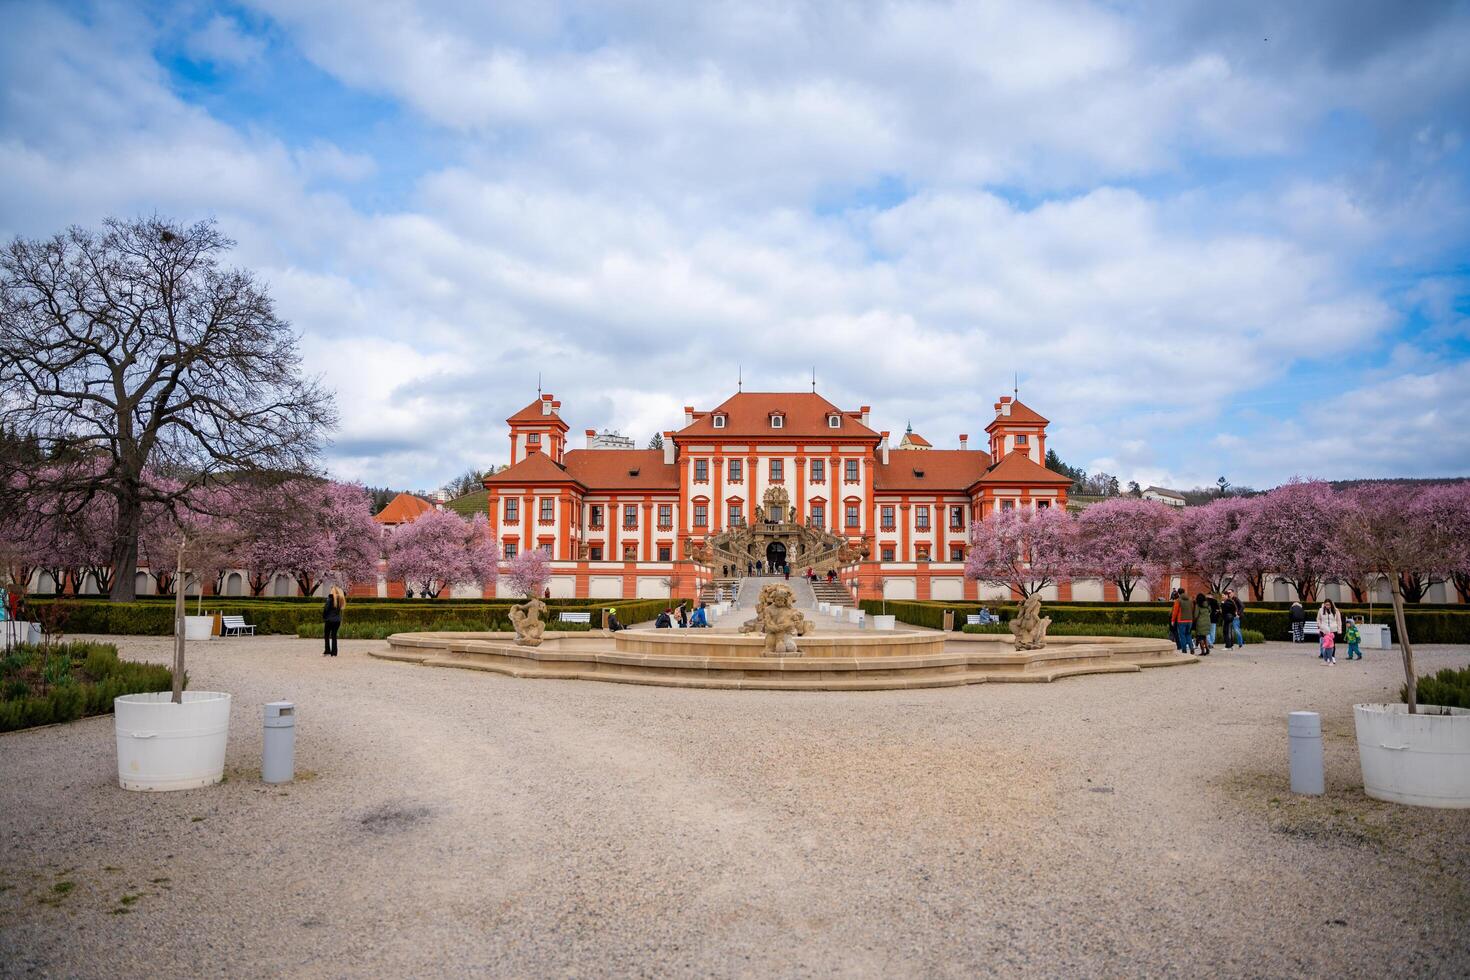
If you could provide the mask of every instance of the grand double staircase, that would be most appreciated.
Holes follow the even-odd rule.
[[[769,565],[773,553],[781,553],[794,574],[804,574],[808,567],[820,574],[842,567],[841,553],[846,543],[842,538],[820,527],[792,522],[767,521],[736,526],[714,535],[706,541],[711,553],[711,564],[717,568],[728,566],[733,569],[742,569],[758,561]],[[773,544],[779,551],[773,552]]]

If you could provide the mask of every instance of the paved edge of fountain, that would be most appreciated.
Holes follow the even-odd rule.
[[[387,638],[388,649],[369,653],[379,659],[429,666],[494,672],[519,678],[583,680],[671,687],[746,690],[885,690],[959,686],[980,683],[1047,683],[1065,677],[1104,673],[1136,673],[1146,668],[1194,664],[1199,659],[1179,653],[1168,640],[1118,637],[1056,637],[1041,651],[1014,651],[1009,637],[987,634],[945,634],[944,652],[917,656],[707,657],[636,653],[589,648],[599,640],[613,641],[612,633],[596,632],[548,632],[543,648],[517,647],[507,634],[432,632],[395,634]],[[562,640],[571,641],[577,648],[559,648]]]

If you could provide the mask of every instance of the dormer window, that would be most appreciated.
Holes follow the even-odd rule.
[[[712,417],[712,426],[717,429],[722,429],[726,427],[727,416],[721,414],[717,414]]]
[[[770,424],[771,428],[775,429],[784,428],[784,416],[779,413],[773,413],[770,417]]]
[[[836,429],[840,428],[841,424],[841,419],[840,415],[834,414],[829,414],[827,417],[827,421],[829,428]]]
[[[527,434],[527,444],[533,446],[539,446],[541,442],[541,437],[540,433],[532,432]]]

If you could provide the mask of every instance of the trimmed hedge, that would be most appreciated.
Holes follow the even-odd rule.
[[[1470,708],[1470,667],[1458,669],[1446,668],[1433,675],[1427,675],[1417,678],[1416,687],[1416,701],[1422,705],[1435,705],[1449,707]],[[1401,700],[1407,702],[1407,685],[1401,687],[1400,696]]]
[[[349,599],[344,618],[344,631],[349,623],[395,623],[395,632],[452,629],[444,623],[473,623],[472,630],[510,630],[509,610],[515,603],[509,600],[457,600],[452,604],[442,601],[395,600],[360,603]],[[173,603],[152,602],[114,603],[104,600],[65,600],[70,611],[65,628],[70,633],[167,636],[173,633]],[[257,634],[298,634],[301,627],[321,623],[321,600],[315,598],[308,603],[296,602],[261,603],[205,602],[205,611],[241,616],[256,627]],[[667,604],[666,600],[585,600],[549,606],[556,611],[591,611],[594,621],[600,621],[600,611],[610,605],[618,609],[620,618],[627,626],[653,619]],[[33,607],[57,600],[32,600]]]
[[[420,632],[424,630],[423,624],[392,620],[378,620],[361,622],[345,621],[339,631],[339,639],[383,639],[396,633],[407,632]],[[434,623],[433,630],[443,632],[514,632],[510,623],[489,627],[485,622],[465,619],[449,619]],[[296,631],[299,638],[322,638],[324,634],[324,624],[318,620],[301,624]],[[587,631],[592,629],[591,624],[577,623],[563,623],[553,620],[547,624],[548,631],[564,632]]]
[[[114,699],[120,695],[171,690],[173,674],[166,666],[119,660],[115,646],[98,643],[64,643],[47,650],[27,645],[17,646],[0,661],[0,732],[74,720],[80,717],[112,713]],[[49,679],[43,691],[35,692],[24,678],[37,668]]]
[[[1103,604],[1055,603],[1045,602],[1044,612],[1055,624],[1072,623],[1167,626],[1171,608],[1166,604],[1121,603]],[[1410,608],[1405,611],[1411,641],[1418,643],[1470,643],[1470,610],[1441,607],[1433,609]],[[905,623],[937,629],[942,628],[944,609],[955,611],[955,629],[963,629],[966,615],[977,613],[982,605],[1007,619],[1015,615],[1018,605],[1013,602],[954,603],[888,600],[887,612]],[[1262,609],[1248,603],[1242,624],[1243,631],[1254,631],[1269,639],[1287,639],[1290,632],[1289,609]],[[1374,621],[1391,623],[1391,614],[1386,606],[1374,606]],[[1367,617],[1368,607],[1342,606],[1343,616]],[[884,604],[881,600],[863,600],[860,606],[871,614],[881,612]]]

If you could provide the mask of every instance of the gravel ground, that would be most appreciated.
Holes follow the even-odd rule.
[[[1310,648],[1278,644],[1212,657],[1198,667],[1041,683],[875,693],[697,691],[516,678],[382,662],[365,656],[375,641],[343,642],[343,657],[324,661],[314,641],[263,637],[199,645],[191,655],[191,686],[236,695],[226,784],[204,790],[152,795],[118,790],[110,717],[0,737],[0,974],[160,977],[164,976],[627,975],[1465,976],[1470,969],[1470,814],[1381,805],[1361,795],[1350,704],[1391,698],[1400,681],[1396,654],[1369,652],[1366,662],[1319,667]],[[1327,735],[1328,796],[1294,799],[1285,787],[1286,712],[1320,710]],[[278,789],[259,782],[260,704],[281,697],[299,703],[298,782]],[[1467,647],[1424,647],[1422,670],[1470,662]],[[168,640],[123,638],[125,656],[166,660]]]

